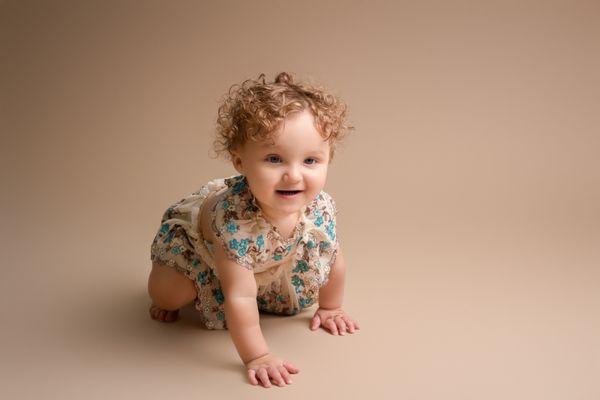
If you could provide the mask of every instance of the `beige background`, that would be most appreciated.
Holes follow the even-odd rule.
[[[438,2],[226,1],[4,1],[0,2],[2,234],[0,398],[92,399],[235,398],[492,399],[600,399],[600,55],[600,4],[596,1],[559,1]],[[302,370],[290,387],[267,389],[250,386],[227,332],[204,331],[190,308],[177,324],[162,324],[149,319],[146,281],[150,266],[149,247],[165,208],[212,178],[233,174],[230,165],[208,157],[218,100],[230,85],[265,72],[271,80],[282,69],[329,88],[347,100],[356,132],[343,146],[332,166],[326,190],[334,196],[340,209],[339,232],[348,265],[345,309],[363,325],[361,333],[339,338],[307,329],[313,309],[291,318],[264,317],[261,324],[272,351],[296,363]]]

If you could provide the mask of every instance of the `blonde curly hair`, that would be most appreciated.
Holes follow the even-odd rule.
[[[346,123],[347,107],[343,101],[323,88],[314,86],[304,83],[295,83],[291,74],[286,72],[280,72],[272,83],[266,83],[264,74],[260,74],[256,80],[249,79],[239,84],[232,85],[228,92],[223,98],[218,109],[216,136],[213,145],[217,155],[223,154],[231,161],[232,151],[237,150],[249,140],[260,141],[273,139],[276,129],[289,114],[309,109],[313,115],[317,129],[324,139],[329,141],[330,147],[330,160],[333,159],[337,143],[354,127]]]

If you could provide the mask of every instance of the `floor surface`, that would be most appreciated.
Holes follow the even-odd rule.
[[[0,273],[0,399],[235,399],[594,400],[600,399],[600,57],[600,3],[593,1],[294,1],[36,1],[0,0],[0,245],[2,257]],[[330,89],[348,103],[350,123],[357,128],[341,145],[330,168],[326,188],[338,204],[338,231],[348,270],[343,307],[362,325],[358,333],[342,337],[308,329],[314,308],[293,317],[261,316],[261,327],[272,352],[296,364],[301,370],[289,387],[252,387],[227,332],[203,330],[194,309],[187,307],[176,324],[160,323],[149,318],[146,287],[150,266],[149,248],[165,209],[209,180],[234,174],[232,166],[209,157],[218,102],[231,85],[265,72],[269,81],[282,70]]]

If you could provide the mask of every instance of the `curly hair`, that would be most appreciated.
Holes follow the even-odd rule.
[[[275,136],[276,129],[289,114],[309,109],[313,115],[317,129],[323,138],[329,141],[330,147],[330,160],[333,159],[337,143],[350,131],[356,129],[346,123],[347,107],[343,101],[323,88],[314,86],[304,83],[295,83],[290,73],[280,72],[272,83],[266,83],[264,74],[260,74],[257,80],[248,79],[241,83],[232,85],[227,93],[223,98],[218,109],[216,136],[213,145],[217,155],[225,154],[226,158],[231,159],[232,151],[236,150],[249,140],[257,141],[270,140]]]

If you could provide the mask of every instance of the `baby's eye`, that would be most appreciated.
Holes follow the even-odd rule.
[[[271,155],[266,158],[267,163],[268,162],[273,163],[278,163],[282,160],[281,159],[279,156],[275,155]]]
[[[314,158],[308,158],[305,160],[305,164],[306,163],[310,165],[316,164],[317,162],[318,161]]]

